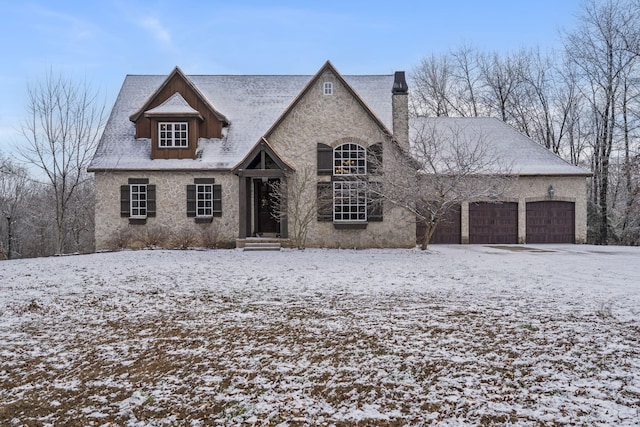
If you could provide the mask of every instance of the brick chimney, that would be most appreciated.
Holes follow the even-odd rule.
[[[396,71],[394,75],[394,80],[392,92],[393,135],[401,147],[408,151],[409,149],[409,129],[408,118],[409,114],[408,107],[408,88],[405,77],[405,71]]]

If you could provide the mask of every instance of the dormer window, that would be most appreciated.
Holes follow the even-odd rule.
[[[188,122],[158,122],[158,146],[162,148],[179,148],[188,147]]]
[[[323,88],[324,94],[325,95],[332,95],[333,93],[333,86],[332,82],[324,82]]]

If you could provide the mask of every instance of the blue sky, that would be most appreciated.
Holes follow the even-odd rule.
[[[48,70],[90,82],[100,93],[110,109],[126,74],[168,74],[177,64],[186,74],[314,74],[328,58],[342,74],[386,74],[398,70],[411,71],[424,56],[469,44],[480,50],[504,52],[538,46],[543,50],[561,48],[560,30],[571,30],[581,9],[582,0],[495,0],[351,1],[347,0],[303,1],[198,1],[192,0],[170,1],[108,0],[59,1],[0,0],[3,24],[0,28],[0,38],[3,42],[3,58],[0,62],[0,151],[7,153],[23,141],[17,130],[24,118],[27,86],[41,80]]]

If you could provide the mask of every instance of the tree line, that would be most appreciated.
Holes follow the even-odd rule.
[[[95,198],[92,177],[86,171],[104,124],[104,103],[99,101],[98,96],[86,83],[80,83],[68,77],[55,75],[49,72],[45,80],[28,88],[27,116],[20,128],[25,140],[14,159],[0,153],[0,259],[92,251],[94,246],[94,214]]]

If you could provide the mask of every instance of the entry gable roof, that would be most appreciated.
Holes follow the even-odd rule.
[[[161,84],[135,113],[129,117],[132,122],[136,122],[143,113],[147,112],[158,96],[169,83],[174,79],[180,79],[185,83],[187,87],[193,91],[196,95],[217,119],[228,126],[229,121],[223,114],[216,110],[209,100],[187,76],[182,71],[177,65],[173,70]],[[162,104],[166,103],[167,100]]]
[[[264,138],[268,139],[271,135],[291,112],[294,108],[315,85],[324,73],[328,71],[333,74],[354,98],[369,116],[380,128],[384,132],[392,138],[393,135],[378,116],[373,111],[362,98],[337,70],[329,60],[327,60],[317,73],[311,78],[302,90],[274,123],[269,130],[265,133]]]
[[[253,161],[263,151],[275,162],[279,169],[285,172],[291,172],[296,169],[284,161],[281,157],[263,136],[247,154],[232,170],[234,173],[238,173],[243,170],[248,168]]]

